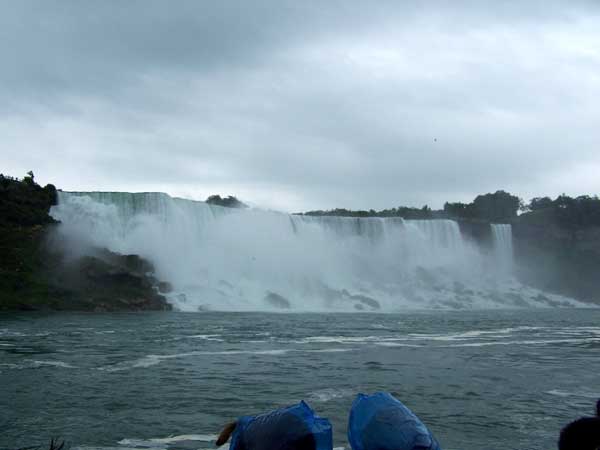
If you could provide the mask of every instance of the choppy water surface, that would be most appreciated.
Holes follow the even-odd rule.
[[[593,409],[594,400],[600,396],[600,311],[575,309],[472,312],[414,312],[403,314],[309,314],[209,313],[0,315],[0,393],[2,401],[0,447],[13,448],[39,444],[54,436],[64,436],[71,445],[82,449],[101,448],[199,449],[213,447],[212,439],[223,423],[238,415],[264,411],[304,399],[320,414],[333,421],[335,446],[345,446],[347,414],[355,392],[392,391],[426,421],[446,449],[532,449],[553,448],[561,425]]]

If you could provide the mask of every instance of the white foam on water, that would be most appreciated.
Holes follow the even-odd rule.
[[[23,337],[27,336],[27,335],[21,332],[14,331],[7,329],[0,329],[0,337],[4,336],[9,337]]]
[[[562,329],[554,331],[556,334],[571,335],[581,335],[588,334],[600,336],[600,328],[596,327],[572,327],[568,328]]]
[[[127,438],[117,442],[119,445],[136,447],[144,447],[151,448],[162,447],[166,445],[171,444],[188,441],[213,442],[217,439],[218,435],[208,434],[190,434],[188,435],[183,435],[171,436],[163,438],[137,439]]]
[[[445,347],[477,347],[493,345],[526,345],[568,343],[589,343],[598,342],[600,335],[600,327],[584,327],[566,328],[527,326],[519,326],[485,330],[472,330],[464,332],[448,333],[411,333],[394,335],[349,337],[345,336],[314,336],[288,341],[298,344],[310,345],[326,343],[336,343],[343,346],[350,345],[375,345],[385,347],[422,347],[436,342],[445,343],[457,343],[453,345],[445,345]],[[523,336],[523,334],[531,335],[530,339],[515,339],[516,336]],[[564,335],[568,337],[560,337]]]
[[[333,348],[311,349],[297,349],[292,348],[288,349],[249,350],[200,351],[161,355],[147,355],[134,361],[126,361],[109,366],[98,367],[96,370],[108,372],[115,372],[127,370],[134,368],[146,368],[154,366],[168,360],[183,358],[209,356],[225,356],[248,355],[282,356],[292,352],[299,353],[330,353],[349,352],[355,350],[354,348]]]
[[[73,450],[138,450],[140,449],[135,447],[117,446],[94,446],[80,445],[76,445],[78,446],[69,447]],[[168,450],[165,448],[163,449],[159,448],[155,448],[152,450]]]
[[[128,361],[109,366],[99,367],[97,370],[112,372],[127,370],[134,368],[147,368],[157,365],[166,360],[202,356],[232,356],[244,354],[257,355],[273,355],[271,356],[283,355],[296,350],[292,349],[273,349],[269,350],[237,350],[215,351],[197,351],[180,353],[163,355],[147,355],[139,359],[132,361]]]
[[[575,338],[571,339],[555,339],[529,340],[507,341],[493,341],[487,342],[467,343],[463,343],[448,345],[445,347],[478,347],[500,345],[542,345],[555,344],[572,343],[579,344],[600,342],[600,338]]]
[[[188,338],[201,339],[209,341],[224,342],[224,340],[219,337],[223,335],[217,334],[199,334],[197,335],[193,335],[187,336]]]
[[[371,323],[370,328],[376,329],[389,330],[390,328],[382,324],[372,324]]]
[[[143,449],[162,450],[166,450],[175,444],[186,442],[213,443],[217,439],[217,435],[209,434],[191,434],[187,435],[170,436],[165,438],[152,438],[148,439],[126,438],[117,442],[118,446],[91,446],[81,445],[72,447],[73,450],[138,450]],[[197,450],[212,450],[216,447],[212,446],[206,446],[198,447]],[[229,444],[226,444],[218,448],[222,450],[229,450]]]
[[[89,446],[81,445],[70,447],[74,450],[139,450],[145,448],[150,448],[153,450],[168,450],[169,446],[152,446],[154,445],[145,446],[129,447],[124,445],[118,446]],[[216,446],[212,445],[211,446],[205,447],[206,446],[197,447],[196,450],[215,450]],[[229,450],[230,444],[229,443],[217,448],[220,450]]]
[[[297,351],[294,349],[276,349],[272,350],[268,350],[250,351],[241,351],[236,353],[242,353],[248,354],[265,355],[283,355],[292,351]],[[215,354],[224,354],[223,352],[219,353],[215,352]]]
[[[30,360],[31,363],[33,367],[42,367],[47,366],[65,368],[69,369],[73,369],[77,368],[77,367],[67,363],[61,361],[47,360]]]
[[[329,343],[350,344],[354,344],[366,342],[370,342],[379,338],[378,336],[359,336],[355,337],[337,336],[313,336],[300,339],[288,341],[289,342],[300,344],[314,344]]]
[[[367,336],[316,336],[287,341],[291,343],[302,344],[312,344],[335,343],[345,345],[357,345],[382,342],[390,342],[412,340],[413,338],[409,335],[385,335],[381,336],[373,335]]]
[[[491,331],[469,331],[471,332],[443,334],[428,334],[412,333],[407,335],[407,340],[442,341],[440,342],[457,341],[462,341],[480,338],[491,338],[504,339],[511,336],[507,333]]]
[[[440,334],[418,333],[414,333],[387,335],[347,336],[313,336],[287,341],[291,343],[302,344],[336,343],[344,345],[347,344],[361,344],[412,341],[463,341],[481,338],[495,338],[504,339],[509,338],[512,333],[522,331],[543,329],[540,327],[515,327],[511,328],[506,328],[490,330],[473,330],[465,332]]]
[[[562,397],[567,398],[572,397],[576,397],[587,398],[595,400],[600,399],[600,391],[596,392],[582,391],[574,392],[570,392],[557,389],[553,390],[547,391],[545,393],[550,395]]]
[[[160,355],[151,354],[132,361],[125,361],[109,366],[101,367],[97,370],[112,372],[141,368],[148,368],[172,359],[197,357],[249,355],[281,356],[291,353],[332,353],[353,352],[370,345],[391,348],[421,348],[433,346],[450,348],[495,346],[500,345],[522,345],[583,344],[600,342],[600,327],[583,327],[569,328],[526,326],[516,326],[485,330],[472,330],[464,332],[440,333],[417,333],[356,336],[313,336],[297,339],[283,339],[278,342],[299,344],[303,347],[289,348],[243,350],[195,351]],[[201,339],[214,339],[222,334],[205,334],[191,336]],[[339,347],[318,348],[324,344],[338,344]],[[73,367],[59,362],[49,362],[62,367]]]
[[[519,326],[515,327],[511,327],[503,328],[496,330],[492,330],[489,332],[505,333],[509,333],[517,331],[517,332],[526,331],[535,331],[542,330],[551,329],[550,327],[542,326]]]
[[[322,390],[314,391],[308,395],[308,399],[312,401],[325,403],[334,399],[352,396],[354,395],[353,391],[340,389],[327,388]]]
[[[9,370],[20,370],[35,369],[47,367],[52,367],[66,369],[77,369],[77,367],[67,363],[60,361],[34,360],[28,359],[19,364],[9,363],[0,363],[0,368],[3,367]]]
[[[416,341],[451,342],[465,342],[477,340],[484,340],[497,339],[502,340],[509,339],[515,334],[526,332],[539,332],[549,329],[547,327],[519,326],[517,327],[511,327],[487,330],[472,330],[464,332],[448,333],[417,333],[356,336],[313,336],[285,341],[291,343],[308,345],[328,343],[334,343],[344,345],[374,344],[384,346],[416,346],[408,343]],[[564,329],[569,332],[580,334],[574,329]],[[581,330],[586,332],[596,334],[594,330]],[[551,330],[553,334],[560,333],[560,330]]]
[[[406,335],[407,339],[414,340],[447,341],[461,341],[480,338],[487,339],[493,338],[496,339],[505,339],[510,338],[512,334],[521,332],[547,330],[549,327],[521,326],[511,327],[487,330],[472,330],[464,332],[452,333],[436,333],[432,334],[422,333],[409,333]]]
[[[323,348],[325,349],[301,350],[295,350],[299,352],[316,353],[337,353],[350,352],[356,350],[355,348]]]
[[[375,345],[385,347],[404,347],[417,348],[421,348],[425,345],[411,344],[397,342],[376,342]]]
[[[22,365],[11,363],[0,363],[0,367],[2,367],[10,369],[19,369],[25,367]]]
[[[162,360],[166,359],[168,358],[163,358],[152,355],[149,355],[145,357],[138,360],[131,365],[132,368],[147,368],[156,365],[160,364]],[[125,370],[129,367],[118,367],[113,370],[107,369],[109,371],[114,371]]]

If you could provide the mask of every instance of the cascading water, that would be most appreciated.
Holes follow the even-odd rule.
[[[495,265],[472,243],[463,239],[457,223],[449,220],[403,220],[399,218],[354,218],[323,216],[319,217],[295,215],[259,210],[230,209],[195,201],[174,198],[162,193],[60,193],[58,205],[52,208],[51,215],[62,223],[58,230],[62,241],[70,251],[85,253],[96,247],[105,247],[112,251],[127,254],[138,254],[154,263],[159,278],[170,282],[175,288],[169,299],[177,309],[192,311],[205,309],[228,310],[265,310],[283,308],[294,310],[377,310],[391,311],[407,308],[466,308],[514,305],[514,284],[499,284]],[[520,306],[535,302],[531,294],[519,294]],[[502,233],[510,233],[510,229],[503,228]]]
[[[513,267],[513,259],[512,226],[509,224],[491,224],[494,251],[497,262],[501,271],[506,274],[511,274]]]

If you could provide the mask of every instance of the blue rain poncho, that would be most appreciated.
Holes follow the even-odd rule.
[[[306,403],[303,401],[296,405],[255,416],[245,416],[238,419],[231,441],[230,450],[332,450],[332,430],[330,422],[326,419],[318,417]]]
[[[350,414],[348,428],[348,440],[353,450],[442,450],[432,434],[414,413],[398,400],[388,393],[381,392],[371,395],[359,394],[353,403]]]

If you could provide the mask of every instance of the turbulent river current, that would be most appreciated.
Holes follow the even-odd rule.
[[[253,209],[247,210],[225,208],[201,202],[174,198],[162,193],[116,193],[106,192],[68,193],[60,192],[58,205],[52,208],[51,215],[60,221],[59,234],[62,244],[73,254],[91,252],[93,248],[104,247],[116,252],[142,255],[154,264],[158,278],[170,282],[174,289],[168,299],[177,309],[184,311],[213,310],[242,311],[288,310],[297,311],[400,311],[407,309],[463,309],[578,305],[575,301],[534,290],[518,283],[512,276],[513,257],[511,227],[506,224],[491,224],[492,245],[485,248],[462,234],[457,223],[450,220],[404,220],[400,218],[379,218],[315,217]]]
[[[295,314],[206,312],[198,315],[178,312],[107,314],[0,314],[0,425],[0,448],[11,449],[46,444],[51,436],[61,436],[76,450],[201,450],[213,448],[215,436],[225,423],[241,415],[262,412],[304,400],[333,423],[334,446],[348,448],[346,434],[349,408],[357,392],[392,391],[426,422],[446,450],[555,449],[560,428],[572,419],[592,414],[596,399],[600,397],[600,309],[549,308],[483,311],[407,311],[403,313],[363,313]]]

